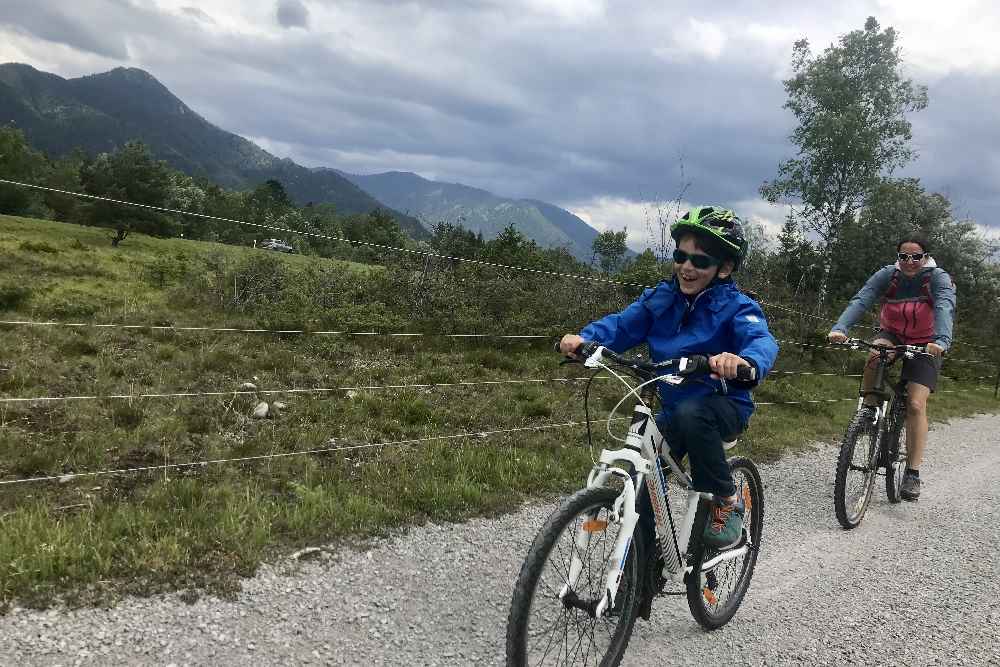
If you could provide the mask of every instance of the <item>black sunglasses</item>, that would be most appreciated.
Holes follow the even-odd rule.
[[[679,266],[690,260],[693,266],[698,269],[704,270],[721,263],[719,259],[706,254],[690,254],[680,249],[675,249],[673,253],[673,259],[675,264]]]
[[[903,253],[898,253],[898,260],[902,262],[912,261],[917,262],[922,260],[928,253],[915,253],[911,254]]]

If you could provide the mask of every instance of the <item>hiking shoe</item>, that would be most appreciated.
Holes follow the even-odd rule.
[[[727,548],[739,542],[742,535],[743,520],[745,515],[745,508],[742,498],[738,498],[736,502],[729,504],[724,501],[716,500],[713,504],[707,524],[703,533],[703,540],[707,545],[719,549]]]
[[[919,477],[908,473],[904,473],[900,490],[900,496],[907,501],[915,501],[919,498],[921,482]]]

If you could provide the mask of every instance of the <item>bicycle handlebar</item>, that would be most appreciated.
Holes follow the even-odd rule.
[[[878,345],[872,342],[857,338],[850,338],[840,343],[833,344],[856,349],[864,347],[872,350],[883,351],[892,351],[906,355],[919,354],[933,357],[934,355],[926,351],[926,346],[904,345]]]
[[[652,363],[633,358],[626,358],[605,347],[593,341],[584,341],[573,353],[579,357],[589,358],[599,352],[601,357],[632,371],[644,380],[651,380],[666,373],[683,377],[691,377],[712,374],[707,355],[693,355]],[[741,366],[737,367],[736,380],[751,382],[756,381],[756,370],[752,365]],[[561,351],[558,341],[555,347],[556,351]]]

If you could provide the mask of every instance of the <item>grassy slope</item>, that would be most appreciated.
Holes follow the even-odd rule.
[[[0,487],[0,600],[42,605],[57,597],[89,603],[128,591],[141,593],[169,589],[226,591],[265,559],[304,545],[380,533],[391,527],[431,518],[449,520],[509,509],[533,495],[564,492],[581,484],[590,462],[580,427],[272,459],[260,462],[104,476]],[[344,445],[555,423],[582,418],[582,383],[365,391],[285,396],[288,406],[277,420],[250,420],[253,402],[245,397],[225,397],[0,404],[0,479],[297,451],[326,446],[331,438]],[[450,382],[469,380],[578,376],[576,368],[560,368],[546,346],[517,341],[498,345],[443,339],[368,338],[21,326],[1,326],[0,397],[21,397],[192,391],[231,391],[255,376],[263,389]],[[16,319],[247,327],[259,324],[219,308],[193,305],[184,295],[201,288],[171,274],[176,265],[220,266],[263,251],[204,243],[130,236],[118,250],[110,247],[107,230],[0,216],[0,319]],[[840,433],[854,405],[843,403],[761,407],[740,447],[760,461]],[[762,401],[849,396],[857,389],[854,379],[776,375],[756,396]],[[933,417],[996,410],[992,392],[938,395],[933,401]],[[846,367],[858,359],[837,353],[817,359],[786,346],[779,365],[786,369]],[[273,255],[294,270],[331,264],[315,258]],[[597,414],[614,403],[610,382],[595,383]],[[372,267],[339,263],[339,270],[366,274]]]

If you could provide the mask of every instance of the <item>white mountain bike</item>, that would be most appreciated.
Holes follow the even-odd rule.
[[[737,611],[749,586],[758,554],[763,522],[763,487],[756,465],[744,456],[728,459],[737,490],[746,505],[743,535],[736,544],[720,550],[704,544],[702,538],[713,495],[692,490],[690,478],[670,453],[657,426],[652,408],[658,382],[676,386],[710,373],[707,358],[698,356],[653,363],[626,359],[595,343],[584,343],[577,353],[588,367],[606,370],[630,388],[608,416],[608,432],[625,447],[603,451],[589,474],[586,487],[569,497],[546,521],[531,546],[517,580],[509,613],[506,648],[508,665],[619,665],[639,615],[648,620],[653,596],[665,594],[686,595],[692,615],[708,631],[725,625]],[[621,439],[610,432],[614,414],[630,396],[638,399],[626,437]],[[637,501],[644,483],[648,491],[654,514],[655,538],[641,529]],[[668,492],[668,479],[687,490],[686,511],[675,520]],[[753,380],[753,368],[741,367],[740,380]],[[637,377],[639,384],[633,387],[621,375]],[[685,590],[664,591],[668,583]],[[603,361],[608,361],[625,373],[617,373]]]

